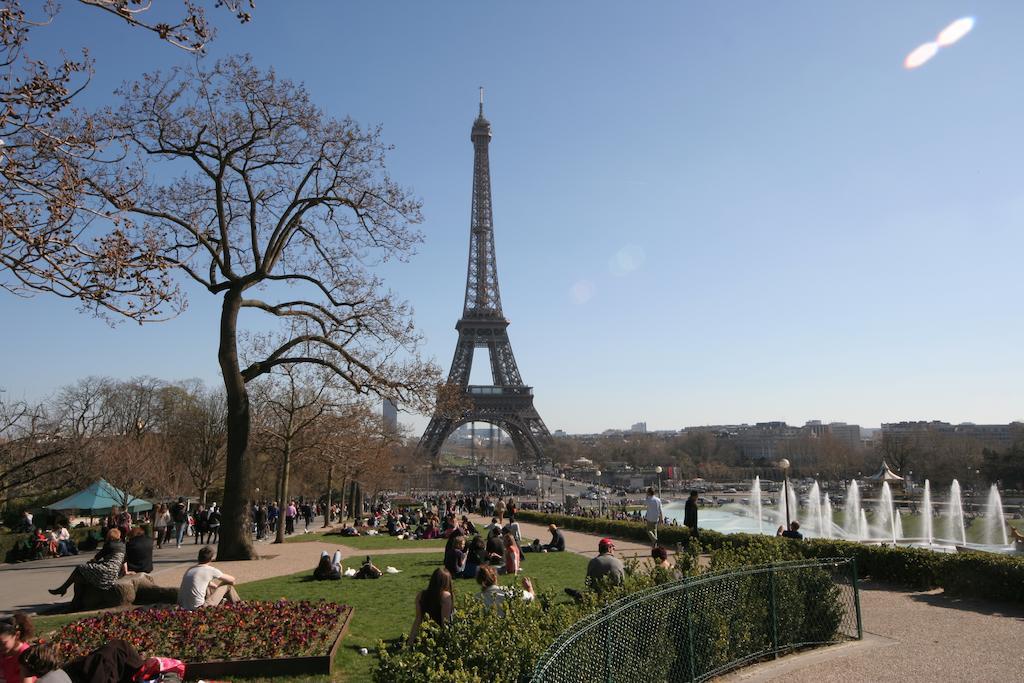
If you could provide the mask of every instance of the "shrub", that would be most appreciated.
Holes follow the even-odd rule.
[[[701,547],[712,551],[751,549],[748,559],[760,558],[759,561],[779,561],[772,557],[783,559],[845,557],[855,558],[858,576],[871,578],[914,590],[944,589],[953,595],[1024,603],[1024,557],[978,552],[948,554],[917,548],[865,544],[835,539],[810,539],[800,542],[754,534],[725,534],[702,529],[699,536]],[[542,524],[554,523],[563,528],[640,541],[646,541],[646,526],[637,522],[522,511],[519,516],[524,520]],[[666,545],[691,543],[687,527],[661,527],[658,538]],[[715,553],[719,567],[730,559],[728,553],[721,555]],[[774,554],[771,548],[783,549]]]
[[[487,610],[475,596],[459,596],[452,622],[443,628],[428,622],[414,646],[405,649],[378,644],[379,664],[373,675],[376,682],[410,683],[494,681],[512,683],[529,679],[541,655],[571,628],[590,619],[602,619],[597,613],[611,604],[615,620],[591,625],[592,629],[574,637],[558,666],[575,667],[579,675],[609,675],[614,680],[619,670],[642,668],[667,673],[670,680],[687,680],[741,660],[771,652],[777,643],[780,647],[833,641],[844,613],[838,588],[827,570],[815,567],[778,572],[776,585],[778,641],[773,640],[768,572],[741,572],[713,578],[709,583],[683,591],[661,592],[662,583],[694,574],[699,543],[693,543],[690,550],[678,555],[676,573],[647,567],[634,560],[627,562],[625,586],[604,585],[600,592],[585,591],[580,601],[555,603],[553,595],[543,594],[531,604],[512,597],[503,604],[500,614]],[[712,553],[720,566],[733,570],[765,557],[773,561],[794,554],[764,538],[764,543],[748,549],[723,548]],[[683,644],[691,637],[695,646],[692,660]],[[611,651],[610,671],[603,670]],[[663,626],[652,631],[650,624]]]

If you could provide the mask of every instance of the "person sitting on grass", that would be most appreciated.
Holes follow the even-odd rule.
[[[565,539],[563,533],[554,523],[548,525],[548,529],[551,534],[551,542],[543,546],[543,549],[548,552],[565,552]]]
[[[498,574],[493,567],[485,566],[478,572],[476,579],[481,588],[479,597],[487,608],[498,606],[512,595],[511,589],[498,586]],[[532,582],[528,577],[522,577],[522,584],[523,590],[521,599],[525,602],[531,602],[536,598]],[[498,614],[503,615],[502,609],[498,607]]]
[[[76,593],[79,585],[90,585],[101,590],[109,589],[113,586],[120,574],[126,551],[125,545],[121,541],[121,532],[117,529],[112,527],[107,533],[106,540],[102,548],[91,561],[76,566],[64,583],[56,589],[50,589],[49,592],[54,595],[64,596],[72,585],[76,585]]]
[[[598,550],[599,554],[588,562],[585,582],[588,588],[598,593],[608,584],[620,586],[624,583],[625,569],[621,560],[614,556],[614,542],[609,538],[604,538],[599,541]],[[582,598],[582,592],[571,588],[565,588],[566,593],[577,600]]]
[[[415,599],[416,614],[410,633],[407,644],[412,647],[418,635],[420,627],[425,617],[429,618],[439,625],[449,621],[453,611],[454,598],[453,593],[452,578],[448,571],[443,568],[438,568],[433,572],[426,590],[418,592]]]
[[[504,573],[513,575],[518,574],[522,557],[521,552],[513,536],[512,531],[506,528],[501,537],[504,544],[503,560],[504,564]]]
[[[9,683],[31,683],[36,679],[30,675],[22,675],[19,663],[19,657],[28,647],[33,634],[33,626],[27,614],[19,611],[11,615],[0,618],[0,679]]]
[[[488,563],[485,540],[479,535],[475,535],[468,543],[466,550],[466,560],[465,567],[463,571],[463,578],[475,578],[480,567]]]
[[[326,580],[339,580],[343,571],[342,564],[342,555],[340,550],[336,550],[333,557],[329,556],[327,551],[322,551],[318,564],[313,573],[314,579],[319,581]]]
[[[462,578],[467,564],[467,554],[465,550],[465,536],[461,534],[451,536],[445,550],[444,559],[444,566],[454,578]]]
[[[223,602],[228,603],[240,603],[240,598],[234,587],[236,580],[233,576],[226,574],[210,564],[214,554],[213,547],[205,546],[198,552],[198,563],[187,571],[183,577],[179,590],[177,605],[183,609],[193,611],[205,606],[210,607],[219,605]]]
[[[494,527],[488,533],[486,544],[486,550],[489,563],[499,564],[504,561],[505,544],[502,538],[500,528]]]

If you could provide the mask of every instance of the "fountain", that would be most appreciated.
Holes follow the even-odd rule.
[[[962,503],[961,488],[958,480],[954,479],[950,487],[950,496],[946,516],[946,538],[952,542],[962,545],[966,545],[966,533]]]
[[[823,514],[825,524],[824,537],[830,539],[834,537],[833,521],[833,512],[831,503],[828,492],[824,495]]]
[[[844,530],[847,537],[853,540],[862,540],[866,539],[866,534],[861,530],[867,526],[861,524],[861,499],[858,485],[856,480],[852,480],[848,488],[846,500],[844,508]]]
[[[755,476],[750,493],[750,514],[757,522],[759,533],[764,533],[763,528],[762,504],[760,480],[759,476]]]
[[[887,481],[882,484],[882,490],[877,510],[877,524],[876,529],[879,537],[887,540],[891,539],[894,545],[898,537],[896,531],[895,510],[891,490]]]
[[[786,521],[787,517],[786,510],[786,492],[788,488],[789,510],[789,517],[790,521],[797,520],[799,511],[795,492],[793,486],[784,486],[780,493],[776,513],[777,523],[781,526],[786,526]]]
[[[930,488],[930,482],[926,479],[924,483],[924,491],[921,510],[922,524],[922,535],[924,542],[931,546],[934,542],[932,508]]]
[[[977,528],[968,544],[961,485],[955,479],[951,485],[948,499],[936,500],[929,479],[924,480],[919,512],[902,511],[909,516],[920,516],[920,520],[907,520],[907,530],[889,483],[882,483],[877,495],[867,498],[857,482],[851,481],[846,490],[846,499],[842,507],[845,516],[842,525],[834,523],[834,503],[820,482],[814,481],[809,488],[804,507],[798,507],[798,495],[792,485],[779,492],[777,505],[765,506],[762,496],[762,481],[756,476],[751,483],[749,504],[744,510],[736,510],[737,506],[728,506],[706,513],[714,516],[707,528],[728,533],[736,532],[773,534],[776,527],[786,524],[786,497],[789,501],[789,518],[800,522],[806,536],[813,538],[839,538],[852,541],[905,545],[928,548],[938,552],[955,552],[962,547],[993,552],[1013,552],[1005,525],[1000,493],[996,486],[990,487],[982,521],[976,523]],[[682,503],[678,503],[679,513],[682,514]]]
[[[821,517],[820,488],[816,480],[810,490],[808,496],[808,502],[806,520],[806,524],[808,531],[817,536],[823,536],[823,530],[824,526]]]
[[[1005,521],[1003,517],[1002,501],[997,487],[994,483],[990,489],[985,512],[985,543],[992,545],[1008,546],[1008,540]]]

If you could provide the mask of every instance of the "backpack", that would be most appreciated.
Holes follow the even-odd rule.
[[[171,516],[174,522],[179,524],[187,521],[186,507],[180,503],[176,503],[171,510]]]

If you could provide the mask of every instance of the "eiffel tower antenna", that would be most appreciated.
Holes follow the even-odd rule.
[[[480,87],[479,115],[470,130],[474,150],[474,163],[469,252],[463,314],[455,326],[459,335],[448,379],[450,385],[461,387],[464,405],[468,406],[461,416],[453,417],[436,411],[419,442],[419,451],[434,459],[451,433],[463,424],[478,422],[490,423],[508,433],[521,460],[540,460],[543,454],[542,446],[551,436],[533,404],[533,388],[524,384],[515,360],[507,332],[509,324],[502,311],[496,263],[489,165],[489,145],[492,135],[490,122],[483,116],[483,87]],[[475,348],[488,348],[492,385],[469,385]]]

